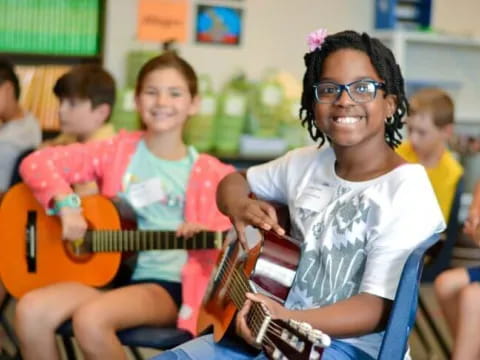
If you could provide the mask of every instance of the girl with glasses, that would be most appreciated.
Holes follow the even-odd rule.
[[[443,231],[445,224],[424,168],[416,164],[406,164],[393,150],[400,141],[401,120],[408,108],[402,75],[391,52],[380,41],[365,34],[347,31],[325,36],[325,30],[319,30],[309,36],[310,50],[305,56],[306,71],[304,76],[300,116],[302,122],[318,145],[294,150],[271,162],[249,168],[246,173],[237,172],[224,177],[217,191],[217,201],[220,211],[229,216],[241,238],[247,224],[284,234],[285,230],[278,224],[274,208],[266,201],[275,201],[288,205],[293,237],[303,242],[302,253],[293,286],[284,305],[259,294],[250,294],[244,308],[237,314],[235,322],[236,334],[251,346],[236,343],[228,336],[215,345],[211,335],[207,335],[160,355],[156,360],[211,359],[264,359],[267,353],[251,350],[258,347],[246,320],[252,302],[262,302],[274,318],[299,320],[309,323],[332,337],[332,344],[323,353],[323,360],[340,359],[377,359],[386,323],[405,261],[414,248],[433,233]],[[257,199],[249,196],[252,191]]]

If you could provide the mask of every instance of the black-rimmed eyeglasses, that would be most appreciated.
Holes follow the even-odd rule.
[[[313,85],[314,89],[315,97],[318,103],[325,104],[333,104],[339,99],[343,91],[345,90],[353,101],[357,103],[366,103],[375,99],[377,91],[377,89],[385,89],[385,84],[374,80],[363,79],[352,82],[348,84],[340,84],[329,81],[323,81]]]

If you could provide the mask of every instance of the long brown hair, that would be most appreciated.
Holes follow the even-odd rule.
[[[197,76],[192,66],[182,58],[173,52],[168,51],[147,61],[142,67],[139,72],[137,78],[135,93],[138,97],[142,89],[145,78],[152,72],[156,70],[170,68],[176,69],[184,78],[188,85],[188,89],[193,99],[198,93],[198,81]]]

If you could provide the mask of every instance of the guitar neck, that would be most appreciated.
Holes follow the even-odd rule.
[[[183,249],[187,250],[204,249],[220,249],[224,234],[221,232],[215,232],[203,231],[189,238],[180,237],[176,237],[174,231],[159,231],[137,230],[96,230],[90,232],[89,236],[91,244],[91,252],[116,252],[131,251],[154,250],[168,250]]]
[[[301,360],[320,359],[320,354],[313,348],[313,344],[323,347],[330,343],[330,338],[318,330],[312,329],[311,325],[306,323],[302,323],[292,320],[285,321],[277,319],[272,319],[271,315],[266,306],[258,302],[253,302],[247,315],[246,322],[257,344],[261,344],[270,359],[292,359]],[[237,268],[232,271],[231,285],[228,288],[228,295],[235,305],[236,309],[241,309],[247,299],[246,292],[251,291],[251,287],[243,271]]]
[[[247,316],[247,322],[252,333],[255,336],[259,339],[263,337],[264,333],[270,330],[270,322],[271,318],[268,312],[261,303],[253,302]],[[244,273],[237,268],[233,270],[231,279],[232,283],[229,289],[229,296],[239,311],[242,307],[247,299],[246,294],[248,292],[252,292],[251,287]]]

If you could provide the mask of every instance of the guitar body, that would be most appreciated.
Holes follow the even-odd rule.
[[[245,250],[239,241],[231,241],[222,252],[204,297],[198,320],[198,333],[202,332],[213,326],[213,335],[216,342],[220,341],[225,335],[237,311],[245,305],[247,292],[261,293],[278,301],[284,303],[293,284],[301,253],[301,243],[288,236],[281,236],[272,231],[258,230],[252,227],[246,227],[245,235],[249,250]],[[291,319],[273,319],[267,308],[259,303],[253,302],[246,317],[246,321],[253,336],[268,358],[274,360],[321,360],[323,349],[331,343],[330,337],[306,322],[301,322]],[[289,230],[288,208],[273,204],[276,208],[279,223],[284,229]]]
[[[76,281],[96,287],[107,284],[115,275],[119,266],[121,258],[121,252],[97,253],[92,253],[85,256],[76,256],[71,248],[67,246],[70,242],[62,241],[62,230],[59,218],[55,216],[48,216],[25,184],[18,184],[6,193],[0,205],[0,232],[1,236],[0,267],[0,276],[10,294],[18,298],[30,290],[63,281]],[[120,219],[114,205],[107,199],[98,195],[82,198],[82,207],[90,228],[95,229],[120,229]],[[35,222],[36,252],[36,259],[34,269],[29,269],[26,258],[27,249],[26,230],[29,220]]]
[[[217,342],[223,338],[237,310],[236,306],[228,294],[230,287],[230,282],[236,275],[234,270],[240,271],[250,280],[252,288],[256,291],[271,297],[280,302],[284,302],[293,283],[295,273],[300,257],[300,244],[289,238],[280,236],[271,231],[261,231],[248,227],[246,233],[247,241],[254,246],[246,252],[238,241],[233,242],[222,252],[214,275],[211,279],[200,312],[198,323],[198,329],[200,333],[213,325],[214,338]]]

